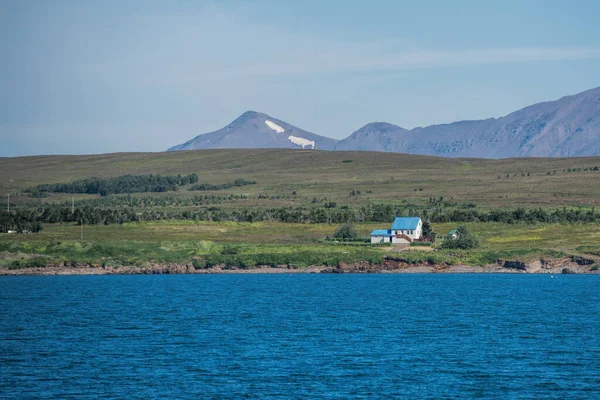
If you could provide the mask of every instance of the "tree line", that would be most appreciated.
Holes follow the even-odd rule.
[[[95,177],[79,180],[69,183],[41,184],[23,191],[33,197],[43,197],[43,193],[63,193],[96,194],[103,196],[125,193],[159,192],[176,191],[178,187],[198,182],[198,176],[194,173],[186,175],[156,175],[152,174],[146,175],[126,175],[110,178],[101,178]]]
[[[43,229],[42,222],[43,222],[36,210],[20,210],[16,212],[10,212],[4,211],[0,213],[0,232],[5,233],[11,231],[15,231],[19,233],[26,233],[30,232],[35,233],[40,231]]]
[[[134,196],[130,194],[123,194],[110,196],[89,198],[76,200],[72,203],[70,200],[66,201],[49,203],[38,200],[21,200],[17,202],[11,202],[11,210],[23,209],[42,208],[48,206],[57,205],[70,208],[74,204],[75,208],[86,207],[98,207],[102,208],[121,207],[146,208],[187,207],[228,204],[232,204],[239,200],[245,200],[249,199],[260,200],[286,200],[293,199],[294,195],[266,195],[260,194],[253,196],[230,193],[222,195],[209,194],[180,197],[168,196],[153,196],[149,195],[141,196]]]
[[[538,209],[525,209],[478,211],[473,209],[435,210],[408,208],[396,208],[389,205],[374,204],[353,209],[344,206],[337,208],[313,207],[245,208],[227,208],[213,207],[148,209],[141,211],[131,207],[78,207],[73,212],[69,206],[48,204],[32,209],[20,209],[9,212],[5,211],[0,212],[0,231],[19,230],[38,231],[43,223],[73,222],[88,224],[118,224],[128,222],[170,220],[221,221],[246,222],[265,221],[277,221],[291,223],[333,223],[356,222],[379,222],[387,225],[397,216],[419,216],[425,221],[434,223],[451,222],[491,222],[532,224],[539,223],[600,223],[600,214],[593,209],[586,210],[565,208],[552,210]]]
[[[243,179],[239,178],[232,182],[228,182],[221,184],[212,184],[204,183],[192,186],[189,190],[196,191],[203,191],[218,190],[229,189],[235,187],[239,187],[243,186],[256,184],[256,182]]]

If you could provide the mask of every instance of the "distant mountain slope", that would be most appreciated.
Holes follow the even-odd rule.
[[[513,157],[560,157],[600,155],[600,87],[576,95],[564,97],[559,100],[532,105],[501,118],[475,121],[463,121],[408,130],[393,125],[377,123],[365,126],[337,144],[335,149],[344,150],[367,150],[456,157],[502,158]]]
[[[335,150],[354,150],[373,151],[396,152],[404,152],[403,146],[408,138],[409,131],[405,129],[395,125],[383,122],[374,122],[366,125],[353,133],[347,138],[341,141],[336,144]]]
[[[334,150],[336,140],[305,131],[268,115],[252,111],[247,111],[224,128],[210,133],[202,134],[182,144],[169,148],[168,151],[205,149],[232,148],[300,148],[328,150]]]
[[[393,152],[451,157],[499,158],[520,157],[563,157],[600,155],[600,87],[554,101],[535,104],[497,119],[462,121],[407,130],[398,126],[383,122],[369,123],[343,140],[338,141],[302,130],[265,114],[249,111],[221,130],[201,135],[183,144],[172,147],[168,151],[219,148],[313,148],[323,150],[355,150]]]

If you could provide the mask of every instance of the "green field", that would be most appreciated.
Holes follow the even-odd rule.
[[[133,197],[158,199],[151,204],[137,207],[136,212],[180,210],[196,211],[209,208],[263,210],[269,207],[323,208],[333,201],[335,209],[355,210],[364,205],[391,204],[423,209],[441,207],[437,200],[443,197],[447,207],[489,210],[524,208],[593,210],[600,202],[600,158],[483,160],[479,159],[455,159],[387,153],[357,152],[332,152],[272,149],[268,150],[218,150],[163,153],[133,153],[81,156],[53,156],[0,158],[0,191],[4,207],[9,193],[15,210],[72,200],[97,199],[102,207],[110,207],[111,195],[100,199],[96,195],[55,193],[46,198],[32,199],[21,191],[39,184],[64,183],[91,177],[115,177],[128,174],[154,174],[171,175],[197,173],[200,183],[218,185],[238,179],[255,180],[256,184],[215,191],[195,192],[184,186],[175,192],[135,193]],[[268,220],[256,222],[220,222],[166,219],[159,221],[88,225],[81,227],[71,222],[44,225],[43,230],[35,234],[0,234],[0,267],[57,262],[86,262],[95,264],[140,265],[146,262],[210,263],[219,262],[249,265],[287,263],[301,266],[365,260],[376,262],[386,256],[400,258],[412,262],[443,262],[482,265],[501,259],[527,260],[575,255],[600,255],[600,223],[545,224],[473,222],[465,223],[480,240],[481,246],[475,250],[459,251],[414,249],[400,253],[390,247],[334,243],[324,239],[332,236],[339,224],[307,223],[287,223]],[[356,223],[359,235],[366,238],[372,229],[389,228],[389,223]],[[443,236],[458,223],[432,223],[433,230]],[[204,196],[201,204],[192,204],[190,198]],[[161,206],[159,199],[170,200]]]
[[[73,224],[53,224],[45,226],[44,230],[37,234],[12,235],[6,234],[0,235],[0,241],[21,242],[50,241],[79,241],[83,231],[84,242],[95,243],[125,241],[134,239],[141,242],[187,242],[200,241],[231,244],[242,243],[257,245],[275,244],[294,245],[321,243],[326,236],[332,237],[338,225],[320,224],[295,224],[275,222],[256,222],[252,223],[188,221],[158,221],[109,225],[85,226],[81,227]],[[481,240],[481,249],[512,250],[522,248],[541,248],[575,252],[579,246],[600,246],[600,224],[574,224],[570,225],[556,224],[533,225],[488,223],[465,223]],[[359,236],[366,238],[372,229],[385,228],[382,223],[357,224]],[[445,223],[432,225],[436,232],[447,232],[457,224]]]
[[[288,224],[276,222],[249,223],[166,221],[104,226],[78,226],[70,224],[47,225],[40,234],[0,234],[0,251],[7,255],[0,259],[0,266],[9,267],[16,259],[24,262],[41,257],[48,262],[83,262],[100,265],[106,263],[110,265],[142,265],[146,262],[171,262],[186,263],[196,259],[238,263],[242,260],[251,265],[247,260],[277,260],[299,266],[366,260],[377,262],[388,256],[411,262],[427,262],[474,265],[485,265],[501,259],[529,261],[542,258],[563,257],[574,255],[600,256],[600,226],[596,224],[584,225],[537,225],[474,223],[466,224],[481,240],[481,248],[466,251],[411,248],[401,253],[389,246],[338,243],[322,240],[327,236],[332,236],[337,226],[322,224]],[[360,235],[366,236],[371,230],[382,226],[375,224],[359,224],[358,228]],[[455,226],[450,224],[434,224],[433,228],[439,232],[445,232]],[[228,255],[227,249],[235,248],[235,255]],[[83,230],[83,242],[79,241]]]

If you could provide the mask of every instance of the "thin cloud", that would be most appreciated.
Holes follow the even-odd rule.
[[[414,51],[393,55],[382,56],[358,53],[354,55],[325,53],[319,54],[313,53],[293,61],[284,63],[274,62],[237,67],[222,71],[217,75],[222,78],[248,77],[255,76],[282,76],[324,73],[342,71],[372,71],[464,66],[494,64],[510,64],[530,62],[579,60],[588,59],[600,59],[600,48],[570,47],[540,48],[524,48],[475,49],[450,51]]]
[[[279,51],[276,58],[267,52],[258,53],[256,58],[262,59],[260,63],[253,63],[249,60],[213,60],[208,63],[203,56],[189,55],[187,59],[174,56],[169,61],[157,60],[139,53],[133,60],[118,59],[92,65],[86,65],[82,70],[89,76],[102,80],[112,81],[117,77],[121,77],[127,84],[136,83],[140,85],[178,87],[198,83],[205,85],[232,79],[281,77],[311,75],[342,72],[385,72],[415,69],[457,67],[544,62],[600,59],[600,48],[588,47],[539,47],[454,50],[414,50],[392,54],[390,50],[374,53],[369,51],[370,46],[362,44],[351,49],[329,45],[319,49],[307,49],[303,46],[292,47],[286,51]]]

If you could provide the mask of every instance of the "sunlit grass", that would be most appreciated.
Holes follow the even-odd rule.
[[[5,255],[0,260],[0,266],[9,266],[16,260],[29,260],[33,262],[85,262],[100,265],[143,265],[148,262],[207,263],[230,262],[250,266],[258,262],[273,264],[279,262],[305,266],[311,263],[324,264],[365,260],[379,263],[385,255],[410,263],[438,263],[484,265],[503,259],[530,261],[542,258],[563,257],[576,254],[600,255],[600,224],[575,225],[537,225],[478,223],[465,224],[481,241],[481,248],[468,251],[411,248],[408,252],[397,252],[388,247],[373,247],[367,244],[350,245],[322,241],[327,236],[332,236],[338,225],[318,224],[290,224],[275,222],[244,223],[222,222],[160,221],[104,226],[83,226],[83,242],[80,242],[80,227],[68,224],[48,225],[40,234],[0,234],[0,251]],[[372,229],[385,227],[385,224],[358,224],[358,230],[362,236],[367,236]],[[442,235],[459,224],[434,224],[433,229]]]

